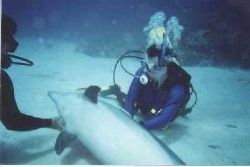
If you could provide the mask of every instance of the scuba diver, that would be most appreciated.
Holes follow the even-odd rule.
[[[102,89],[99,94],[103,98],[109,98],[110,95],[115,95],[117,100],[121,106],[132,118],[139,113],[144,119],[139,123],[148,130],[162,129],[168,126],[179,115],[184,116],[192,111],[193,108],[197,101],[197,95],[191,83],[191,76],[181,67],[176,59],[178,57],[173,48],[178,42],[179,36],[174,36],[174,42],[172,43],[169,38],[169,31],[168,33],[162,23],[165,21],[165,14],[162,12],[156,12],[151,18],[149,24],[146,28],[149,36],[146,54],[140,50],[130,50],[121,55],[116,61],[113,72],[113,80],[114,84],[107,89]],[[125,72],[134,77],[130,86],[127,94],[121,91],[121,87],[116,82],[116,70],[118,63]],[[59,156],[68,145],[78,137],[66,131],[62,131],[57,139],[55,146],[56,152]],[[123,65],[123,60],[128,58],[140,60],[141,66],[134,75]],[[178,19],[173,16],[167,24],[169,28],[172,26],[175,31],[173,34],[177,33],[176,28],[181,31],[184,29],[180,26],[178,26]],[[195,94],[196,98],[195,102],[189,107],[186,106],[190,98],[193,93]],[[86,89],[85,87],[77,89],[77,91]]]
[[[151,34],[151,39],[146,52],[146,61],[142,61],[142,66],[137,71],[135,75],[128,72],[124,67],[122,63],[123,59],[131,57],[137,58],[143,60],[144,58],[128,55],[131,53],[145,54],[141,51],[132,51],[126,53],[119,58],[115,66],[115,69],[120,60],[121,67],[128,73],[134,76],[134,78],[130,86],[127,94],[121,91],[120,87],[115,82],[115,71],[113,75],[114,84],[107,89],[100,92],[100,96],[106,97],[110,95],[115,95],[118,101],[121,105],[129,114],[132,118],[137,112],[145,118],[139,123],[144,127],[151,130],[156,129],[161,129],[167,127],[169,123],[173,122],[178,115],[185,115],[191,112],[192,108],[195,104],[193,104],[191,108],[186,108],[187,103],[190,99],[190,95],[194,92],[196,94],[190,81],[191,77],[179,64],[176,59],[177,55],[173,51],[172,46],[166,34],[165,28],[160,26],[152,29],[149,34]]]
[[[50,128],[60,130],[64,127],[62,126],[60,118],[48,119],[44,119],[35,117],[21,113],[17,105],[15,100],[14,89],[11,79],[5,70],[9,68],[12,64],[16,64],[30,66],[34,65],[31,61],[21,57],[10,54],[14,53],[18,46],[18,42],[15,40],[14,36],[17,30],[17,26],[14,20],[8,16],[2,13],[1,32],[1,112],[0,116],[1,121],[5,127],[9,130],[20,131],[27,131],[36,129],[41,128]]]

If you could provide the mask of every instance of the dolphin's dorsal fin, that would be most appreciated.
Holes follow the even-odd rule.
[[[93,85],[91,86],[90,86],[87,88],[86,89],[84,93],[85,98],[86,97],[91,101],[95,103],[97,103],[98,99],[98,93],[100,92],[101,88],[99,86]]]

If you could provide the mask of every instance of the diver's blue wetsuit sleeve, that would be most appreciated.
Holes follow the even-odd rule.
[[[182,105],[184,101],[185,97],[184,85],[179,84],[175,86],[170,90],[170,91],[165,102],[164,108],[162,108],[162,111],[157,115],[143,122],[142,121],[143,126],[147,128],[148,129],[157,129],[162,128],[167,125],[167,123],[171,122],[174,118]]]
[[[134,105],[136,101],[138,96],[139,90],[141,87],[142,86],[138,78],[133,78],[133,79],[128,91],[126,100],[125,109],[131,116],[133,116],[135,112],[134,109]],[[143,68],[141,68],[137,70],[136,74],[137,76],[141,76],[143,73]]]

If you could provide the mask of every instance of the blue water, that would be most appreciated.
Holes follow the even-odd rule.
[[[78,39],[82,37],[96,38],[108,33],[114,33],[119,39],[119,34],[125,31],[129,31],[136,32],[138,36],[143,35],[141,29],[147,22],[150,16],[157,11],[161,11],[165,12],[167,17],[173,16],[174,15],[178,17],[185,28],[196,28],[202,20],[199,19],[205,18],[207,14],[206,11],[212,12],[216,10],[216,1],[210,1],[180,0],[171,1],[171,0],[122,0],[111,0],[107,1],[99,0],[76,0],[72,1],[64,0],[57,0],[53,1],[47,0],[38,0],[34,1],[28,0],[3,0],[3,11],[15,19],[19,28],[18,36],[35,36],[42,33],[51,37],[62,37],[63,33],[70,32],[70,39]],[[196,17],[198,13],[200,17]]]
[[[233,0],[203,0],[199,1],[193,0],[156,0],[111,0],[107,1],[101,0],[73,0],[75,1],[59,0],[52,1],[46,0],[38,0],[34,1],[30,0],[3,0],[3,11],[14,18],[19,26],[17,37],[34,37],[38,38],[42,35],[43,37],[60,39],[61,38],[81,43],[83,38],[88,40],[94,48],[104,45],[108,47],[109,57],[115,57],[125,50],[137,48],[141,49],[145,49],[145,34],[141,31],[147,23],[152,14],[159,11],[163,11],[168,19],[172,16],[176,16],[185,29],[182,42],[183,47],[180,56],[184,63],[190,65],[208,65],[250,68],[249,48],[250,44],[248,38],[250,34],[250,26],[249,19],[250,13],[248,9],[250,5],[248,0],[239,1]],[[124,33],[130,33],[133,39],[127,43],[119,39],[123,39]],[[113,41],[117,40],[117,45],[113,46],[108,41]],[[124,49],[124,45],[128,47]],[[100,56],[96,54],[92,56]]]

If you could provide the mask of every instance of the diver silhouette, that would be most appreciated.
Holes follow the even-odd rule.
[[[17,30],[17,26],[14,20],[10,17],[2,13],[1,28],[2,29],[1,34],[1,88],[0,86],[1,94],[1,112],[0,117],[1,121],[5,127],[9,130],[20,131],[27,131],[36,129],[41,128],[50,128],[60,130],[64,127],[60,123],[60,118],[48,119],[39,118],[24,114],[19,110],[16,102],[13,84],[11,78],[5,70],[9,68],[13,64],[17,64],[29,66],[33,65],[33,63],[27,59],[12,55],[9,53],[14,53],[18,46],[18,43],[14,37]],[[19,61],[19,62],[12,61],[13,58]]]

